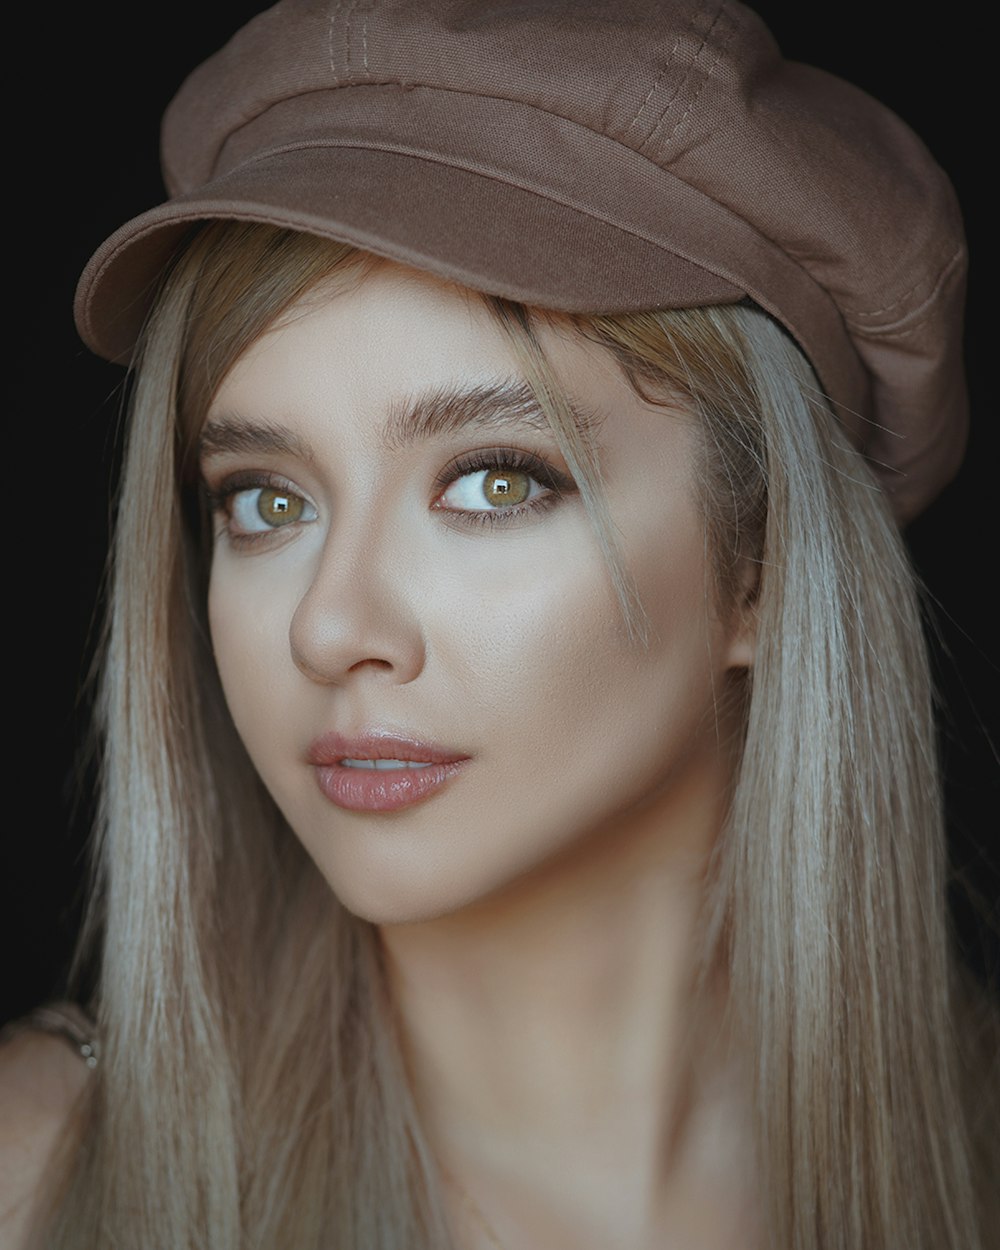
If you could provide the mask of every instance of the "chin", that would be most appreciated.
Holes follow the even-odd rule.
[[[344,871],[344,865],[323,864],[320,857],[313,857],[328,886],[342,906],[354,916],[375,926],[406,925],[435,921],[473,908],[485,898],[505,892],[505,885],[493,886],[479,881],[455,880],[455,874],[442,873],[439,866],[425,857],[417,867],[398,854],[389,856],[394,862],[351,863],[349,871]]]

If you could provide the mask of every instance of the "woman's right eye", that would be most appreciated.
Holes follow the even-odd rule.
[[[211,500],[213,508],[221,512],[225,519],[225,527],[231,538],[238,539],[263,535],[293,524],[315,520],[317,515],[315,507],[301,495],[283,486],[271,485],[235,486],[212,495]]]

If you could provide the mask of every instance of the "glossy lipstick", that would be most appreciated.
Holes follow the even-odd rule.
[[[409,806],[430,797],[459,772],[470,757],[412,738],[372,731],[352,736],[328,733],[314,741],[307,752],[306,761],[314,767],[319,788],[326,798],[337,806],[352,811],[386,812]],[[375,769],[367,761],[396,761],[401,766]]]

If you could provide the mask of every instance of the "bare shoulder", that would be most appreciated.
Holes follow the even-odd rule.
[[[29,1223],[46,1167],[71,1124],[72,1113],[91,1078],[91,1072],[63,1039],[40,1031],[26,1030],[16,1033],[0,1046],[0,1245],[15,1250],[27,1245]]]

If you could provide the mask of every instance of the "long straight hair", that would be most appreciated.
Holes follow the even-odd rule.
[[[441,1250],[451,1243],[436,1169],[406,1081],[374,930],[341,907],[260,784],[230,721],[211,655],[204,607],[208,565],[203,508],[191,483],[192,448],[210,399],[237,357],[305,292],[360,280],[377,259],[342,245],[265,226],[213,223],[195,234],[168,275],[142,338],[119,510],[100,708],[104,781],[88,942],[99,947],[101,970],[96,1012],[104,1054],[52,1179],[51,1216],[39,1238],[54,1250],[99,1246],[173,1250]],[[702,965],[727,967],[730,1014],[745,1051],[766,1250],[986,1250],[987,1169],[963,1079],[963,1034],[946,925],[944,851],[928,675],[914,580],[886,502],[859,454],[845,441],[802,354],[764,313],[743,306],[560,319],[609,350],[644,399],[683,396],[700,419],[699,483],[718,603],[732,606],[752,567],[758,646],[747,701],[745,744],[730,814],[715,851],[706,901]],[[600,475],[539,346],[536,327],[551,314],[484,295],[547,413],[602,543],[628,632],[641,643],[645,627],[601,492]]]

